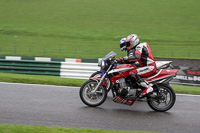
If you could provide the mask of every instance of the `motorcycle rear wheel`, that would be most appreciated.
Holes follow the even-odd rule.
[[[107,91],[106,87],[102,86],[99,86],[99,87],[95,93],[94,94],[90,92],[93,90],[94,90],[98,83],[96,83],[98,82],[93,80],[89,80],[85,82],[81,87],[79,92],[80,98],[84,104],[85,104],[91,107],[95,107],[100,105],[105,102],[105,101],[107,97]]]
[[[147,102],[148,104],[153,110],[161,112],[164,112],[172,108],[175,103],[176,99],[176,96],[174,90],[169,85],[165,84],[158,84],[158,88],[152,93],[157,96],[153,97],[149,96]]]

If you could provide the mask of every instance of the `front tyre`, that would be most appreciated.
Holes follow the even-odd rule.
[[[85,82],[81,87],[79,92],[80,98],[84,104],[85,104],[91,107],[95,107],[101,105],[106,100],[107,96],[107,91],[106,87],[102,86],[99,86],[99,87],[95,93],[91,93],[92,90],[94,90],[98,83],[96,81],[92,80],[89,80]]]
[[[149,96],[147,102],[150,107],[154,110],[156,111],[163,112],[168,110],[172,108],[176,100],[176,96],[174,90],[169,85],[165,84],[158,84],[156,88],[153,89],[155,89],[152,94],[152,95]]]

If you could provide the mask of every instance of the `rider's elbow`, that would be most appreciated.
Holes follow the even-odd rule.
[[[135,54],[135,59],[138,59],[142,57],[138,54]]]

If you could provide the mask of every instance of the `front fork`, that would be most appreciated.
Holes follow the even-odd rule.
[[[108,73],[112,67],[112,65],[110,65],[106,72],[104,74],[102,73],[103,74],[100,81],[99,81],[97,86],[96,86],[94,90],[93,90],[90,92],[94,94],[95,93],[96,93],[97,90],[104,80]]]

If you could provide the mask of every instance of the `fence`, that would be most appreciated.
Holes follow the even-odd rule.
[[[50,75],[59,76],[60,72],[60,68],[61,64],[60,62],[52,62],[40,61],[36,61],[18,60],[8,60],[0,59],[0,72],[14,73],[27,74],[47,75]]]
[[[8,56],[3,58],[6,58],[4,59],[0,59],[0,72],[13,73],[26,74],[45,75],[60,76],[66,78],[88,79],[88,77],[93,73],[100,69],[99,68],[97,65],[97,63],[80,63],[80,62],[89,61],[85,59],[67,59],[69,58],[64,59],[46,58],[35,57],[34,59],[32,58],[26,58],[28,60],[21,60],[25,58],[23,57],[20,57]],[[97,59],[91,59],[92,62],[99,60]],[[51,61],[53,60],[58,60],[56,61]],[[64,61],[64,62],[62,61],[63,59]]]
[[[27,57],[25,61],[21,59],[25,59],[24,57],[4,57],[4,59],[0,59],[0,72],[12,73],[27,74],[45,75],[49,75],[58,76],[66,78],[87,79],[89,78],[92,73],[96,72],[99,68],[96,63],[85,63],[88,62],[98,62],[99,59],[70,59],[66,58],[64,59],[44,58],[36,57],[32,58],[28,58]],[[196,68],[192,68],[186,67],[175,66],[176,69],[180,69],[176,77],[169,83],[176,84],[187,85],[200,86],[200,69]]]
[[[98,68],[97,63],[73,63],[67,62],[63,62],[62,61],[61,66],[60,76],[66,78],[71,78],[84,79],[88,79],[91,75],[93,73],[97,71],[98,69],[99,71],[99,66]]]

